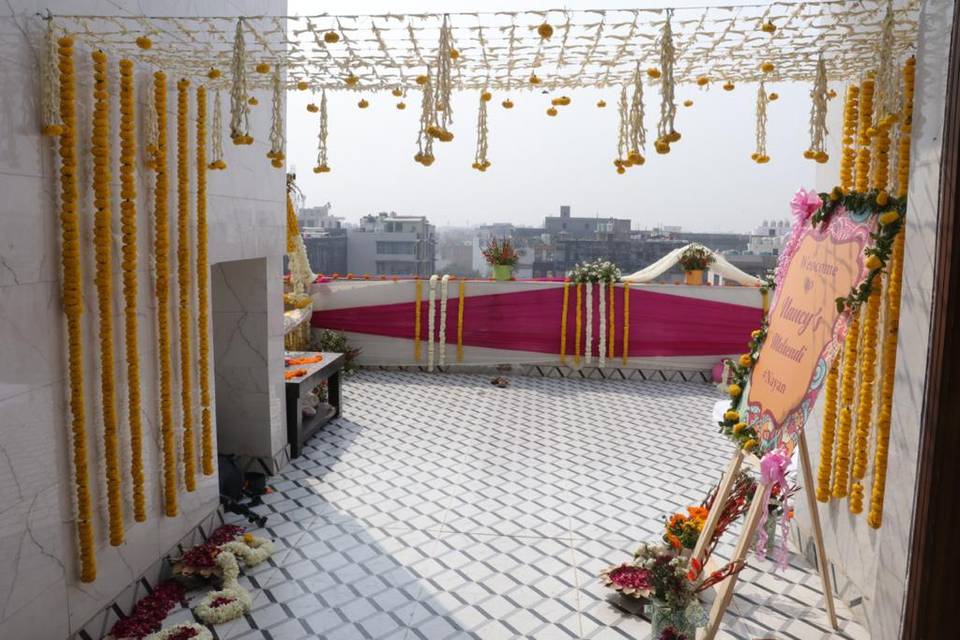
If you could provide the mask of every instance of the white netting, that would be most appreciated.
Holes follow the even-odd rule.
[[[452,66],[451,85],[453,90],[506,90],[518,88],[525,73],[536,70],[542,89],[589,86],[605,87],[629,84],[637,61],[657,60],[667,8],[625,10],[546,11],[436,14],[245,17],[246,51],[242,65],[251,70],[261,61],[286,66],[288,87],[303,79],[318,89],[389,90],[398,86],[413,88],[415,75],[436,64],[444,21],[459,56]],[[756,63],[766,58],[776,66],[778,81],[813,81],[819,52],[825,51],[829,81],[854,80],[877,65],[877,46],[883,36],[887,0],[826,1],[676,8],[670,25],[677,62],[673,80],[677,83],[695,82],[700,76],[737,82],[759,81],[762,75]],[[230,70],[238,19],[234,16],[200,17],[85,16],[55,15],[53,21],[58,29],[71,34],[89,46],[109,49],[117,55],[164,68],[173,77],[200,77],[212,67]],[[891,51],[895,59],[905,58],[915,46],[919,0],[897,0],[891,6],[892,38]],[[250,73],[250,89],[270,89],[270,75]],[[138,49],[135,39],[148,33],[154,45],[150,51]],[[536,29],[546,22],[558,32],[551,38],[542,38]],[[223,72],[218,85],[226,88],[240,68]],[[357,79],[348,87],[344,80],[349,74]],[[331,33],[338,36],[334,43],[324,39]],[[763,29],[767,23],[776,27],[772,33]]]

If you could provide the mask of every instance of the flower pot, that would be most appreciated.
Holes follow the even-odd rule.
[[[765,549],[765,553],[769,556],[771,555],[776,546],[776,541],[777,529],[779,522],[779,517],[774,514],[769,514],[764,526],[767,536]]]
[[[492,268],[494,279],[500,281],[509,281],[512,277],[513,268],[512,265],[493,265]]]
[[[673,627],[676,632],[684,635],[691,640],[696,638],[697,622],[689,617],[686,610],[672,608],[662,601],[651,599],[649,606],[651,629],[651,640],[657,640],[667,628]]]
[[[689,270],[685,272],[685,285],[703,285],[703,269],[698,269],[696,270]]]

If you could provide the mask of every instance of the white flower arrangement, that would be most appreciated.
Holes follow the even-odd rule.
[[[607,295],[605,295],[606,289],[606,284],[602,279],[599,284],[599,339],[598,362],[598,366],[602,368],[606,365],[607,338],[606,311]]]
[[[622,275],[620,269],[613,263],[609,261],[600,260],[580,262],[567,274],[573,283],[594,283],[603,282],[610,284],[619,281]]]
[[[253,567],[261,563],[267,559],[272,555],[274,548],[271,541],[267,539],[246,534],[246,535],[231,542],[227,543],[221,547],[221,552],[226,551],[241,559],[247,568]]]
[[[446,327],[447,309],[449,290],[449,275],[443,275],[441,282],[440,313],[439,330],[438,343],[439,341],[439,366],[445,366],[446,334]]]
[[[428,371],[434,371],[435,351],[436,346],[434,338],[435,325],[436,321],[436,307],[437,285],[439,279],[437,275],[431,275],[429,282],[428,309],[428,325],[427,329],[428,337],[428,360],[427,365]]]
[[[188,630],[192,630],[194,634],[188,637],[192,640],[212,640],[213,636],[209,629],[201,625],[194,623],[182,623],[161,630],[145,637],[145,640],[165,640],[176,637]]]
[[[588,283],[585,287],[585,328],[584,363],[588,365],[591,363],[593,334],[593,314],[592,293],[593,287],[592,283]]]
[[[216,625],[224,623],[238,618],[250,610],[252,600],[248,591],[237,584],[237,585],[208,593],[194,609],[194,613],[203,623]]]

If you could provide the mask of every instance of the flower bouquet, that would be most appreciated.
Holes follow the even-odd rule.
[[[603,282],[607,284],[618,282],[621,277],[621,271],[615,264],[608,261],[600,260],[580,262],[567,274],[569,279],[575,283],[596,283]]]
[[[793,508],[787,509],[787,505],[794,494],[798,491],[799,487],[795,485],[785,487],[779,483],[775,483],[771,489],[770,497],[768,501],[768,516],[764,525],[767,534],[765,551],[769,554],[776,546],[776,532],[781,521],[785,518],[789,521],[793,518]]]
[[[500,280],[509,280],[512,276],[512,270],[519,260],[519,255],[512,245],[510,238],[505,238],[499,241],[493,238],[482,251],[482,253],[487,263],[492,266],[495,279]]]
[[[678,261],[686,275],[686,280],[687,284],[702,284],[702,272],[715,260],[709,249],[699,244],[692,244],[682,252]]]

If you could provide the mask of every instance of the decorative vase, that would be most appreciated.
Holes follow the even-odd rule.
[[[511,279],[513,269],[512,265],[493,265],[492,268],[494,279],[498,281],[507,281]]]
[[[769,514],[764,526],[767,535],[765,552],[769,557],[776,546],[776,542],[777,528],[780,520],[776,514]]]
[[[686,610],[672,608],[660,600],[652,599],[648,607],[652,629],[651,640],[657,640],[667,628],[673,627],[678,634],[682,634],[692,640],[696,637],[697,623],[687,615]]]
[[[685,285],[701,285],[703,282],[703,269],[697,269],[695,270],[691,270],[685,271]]]

